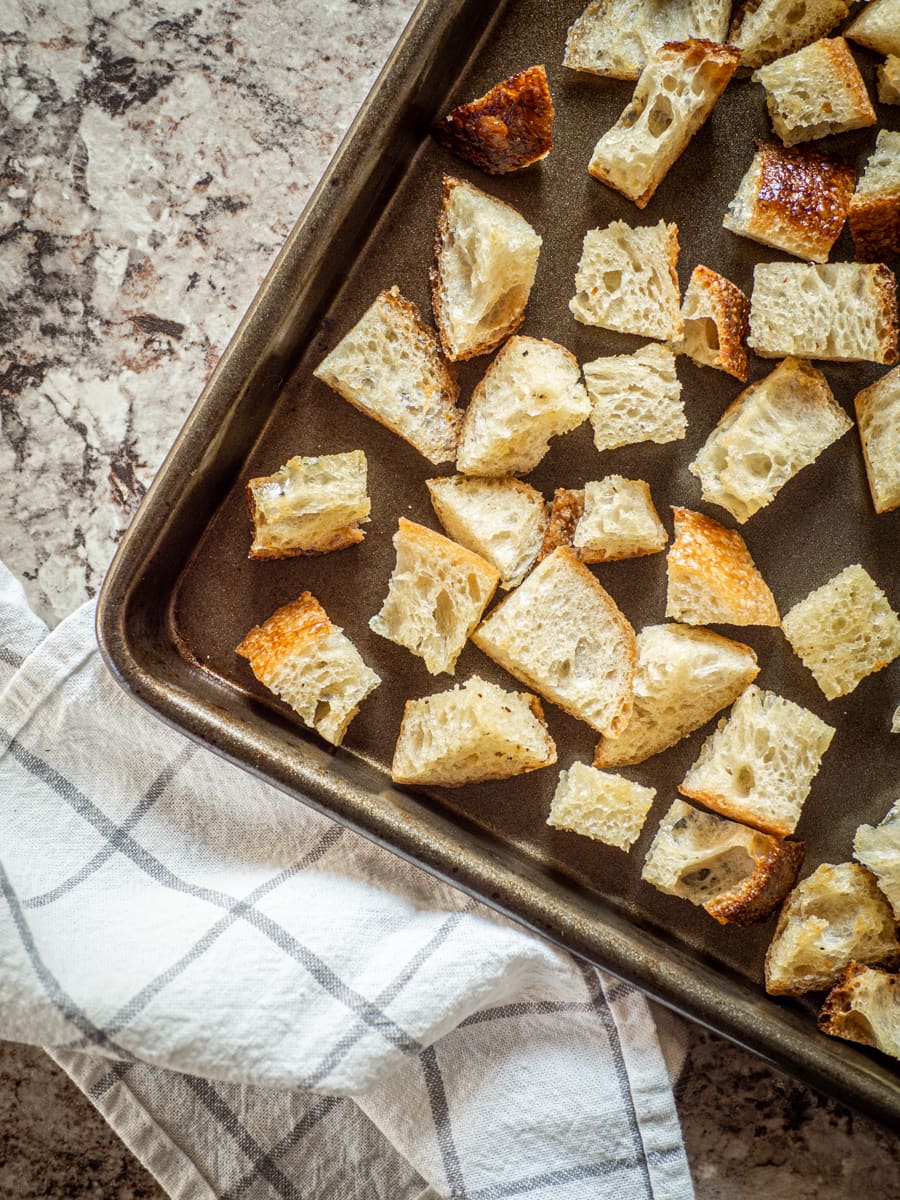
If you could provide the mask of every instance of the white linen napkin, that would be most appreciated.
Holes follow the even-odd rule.
[[[93,605],[83,607],[51,632],[30,612],[19,584],[0,563],[0,1037],[42,1045],[75,1080],[172,1198],[348,1200],[435,1198],[565,1200],[614,1196],[619,1200],[689,1200],[693,1193],[666,1066],[646,999],[399,859],[195,745],[143,710],[110,679],[96,651]]]

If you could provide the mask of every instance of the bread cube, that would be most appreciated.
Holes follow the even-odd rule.
[[[401,517],[393,542],[396,552],[396,561],[382,609],[369,622],[370,628],[379,635],[404,647],[423,659],[429,674],[454,673],[456,660],[495,592],[499,579],[497,570],[482,557],[429,529]]]
[[[898,705],[893,715],[892,721],[891,732],[896,733],[900,733],[900,705]]]
[[[690,38],[702,38],[721,43],[726,40],[731,4],[728,0],[594,0],[569,29],[566,42],[564,65],[569,68],[624,79],[637,80],[649,57],[665,43],[683,41]]]
[[[869,484],[876,513],[882,513],[900,507],[900,368],[896,368],[856,395],[854,403]]]
[[[655,789],[643,786],[618,775],[600,771],[583,763],[574,762],[568,771],[561,771],[547,821],[550,826],[579,834],[627,851],[637,839],[642,829],[656,793]]]
[[[365,664],[354,645],[339,628],[333,625],[319,602],[308,592],[303,592],[296,600],[280,608],[262,625],[251,629],[236,649],[236,653],[247,659],[256,678],[297,713],[302,721],[330,743],[339,745],[363,701],[381,682],[380,677]]]
[[[826,697],[831,700],[852,692],[865,677],[885,667],[900,655],[900,618],[892,609],[884,593],[861,565],[855,564],[846,568],[793,607],[783,619],[782,628],[794,651],[811,672]]]
[[[589,230],[584,239],[582,253],[575,279],[576,294],[568,306],[576,319],[585,324],[662,340],[677,341],[683,334],[677,264],[679,251],[677,226],[660,221],[656,226],[632,228],[622,221],[615,221],[606,228]]]
[[[517,336],[510,339],[489,366],[485,375],[475,388],[463,422],[456,466],[463,474],[498,477],[531,472],[547,453],[551,438],[573,430],[589,417],[591,409],[577,360],[566,348],[548,340]]]
[[[570,547],[582,562],[593,563],[641,556],[663,550],[668,536],[654,508],[648,485],[643,481],[636,481],[613,475],[602,480],[587,482],[584,489],[556,489],[539,557],[540,562],[560,546]]]
[[[766,955],[765,966],[765,989],[771,994],[798,995],[832,986],[852,962],[871,964],[893,963],[900,958],[900,950],[891,909],[868,872],[855,863],[828,864],[824,863],[799,884],[787,898],[779,916],[775,934]]]
[[[845,32],[847,37],[877,53],[887,55],[900,55],[900,0],[870,0],[863,8]]]
[[[889,902],[896,918],[900,921],[900,800],[898,800],[877,826],[859,825],[854,838],[854,857],[876,877],[880,889]]]
[[[685,438],[687,422],[681,397],[682,386],[677,377],[675,355],[669,347],[652,344],[641,348],[633,354],[602,357],[584,364],[583,371],[591,406],[591,420],[596,448],[601,451],[647,441],[662,444]]]
[[[703,500],[724,507],[741,524],[774,500],[780,489],[802,469],[814,462],[823,451],[852,428],[852,421],[837,403],[824,376],[807,362],[788,357],[763,379],[747,388],[726,410],[689,467],[690,472],[701,480]]]
[[[749,329],[749,299],[735,284],[702,264],[694,269],[682,304],[683,336],[672,348],[678,353],[685,354],[698,364],[717,368],[743,381],[748,377],[748,360],[746,340]]]
[[[886,130],[879,130],[875,150],[868,160],[863,174],[851,199],[849,213],[850,224],[857,260],[865,262],[888,262],[900,253],[900,133]]]
[[[437,226],[435,266],[431,273],[433,311],[444,353],[452,361],[464,360],[492,352],[521,325],[535,276],[542,239],[516,209],[466,182],[444,176]]]
[[[319,554],[341,549],[362,541],[365,535],[358,523],[368,521],[371,505],[366,489],[367,461],[362,450],[347,453],[314,457],[293,457],[273,475],[249,479],[246,496],[255,532],[248,557],[258,559],[281,558],[304,554]]]
[[[756,654],[751,647],[700,627],[670,624],[645,627],[637,636],[637,669],[634,682],[634,705],[630,721],[620,736],[603,738],[596,747],[594,765],[598,767],[633,765],[669,748],[703,725],[724,708],[732,704],[759,673]]]
[[[737,699],[728,718],[723,720],[702,746],[699,756],[685,777],[678,791],[722,814],[778,836],[793,834],[820,763],[834,735],[835,729],[798,704],[751,684]]]
[[[877,119],[860,72],[845,40],[840,37],[820,40],[755,71],[753,79],[763,85],[767,94],[767,107],[776,133],[787,146],[874,125]]]
[[[900,104],[900,56],[890,54],[883,64],[879,64],[876,71],[878,97],[881,103],[895,105]]]
[[[705,122],[737,67],[740,53],[733,47],[691,38],[687,41],[665,43],[650,55],[638,81],[631,101],[618,120],[596,143],[588,170],[593,177],[622,193],[640,208],[644,208],[696,132]]]
[[[784,0],[749,0],[742,5],[733,22],[729,37],[730,43],[742,49],[741,66],[758,67],[790,53],[823,37],[848,15],[850,5],[844,0],[805,0],[798,4],[789,4]]]
[[[533,569],[524,582],[494,609],[471,637],[477,646],[527,686],[602,733],[617,733],[627,725],[632,706],[636,648],[634,631],[609,594],[570,550],[561,547]]]
[[[479,99],[456,107],[433,127],[436,138],[453,153],[491,175],[505,174],[528,166],[544,158],[552,148],[553,105],[544,66],[539,65],[527,69],[497,84]]]
[[[391,766],[391,776],[395,783],[419,785],[456,786],[512,777],[556,763],[556,747],[546,725],[539,699],[528,694],[510,692],[475,676],[448,691],[407,702]]]
[[[447,532],[455,541],[478,554],[494,566],[500,574],[500,586],[507,590],[518,585],[537,558],[548,521],[547,507],[542,495],[529,485],[517,479],[489,479],[458,476],[426,480],[434,510]]]
[[[763,920],[770,915],[793,885],[804,856],[804,843],[780,840],[735,822],[696,809],[680,800],[675,800],[662,821],[646,857],[641,878],[665,894],[683,898],[701,907],[722,924],[731,923],[744,926]]]
[[[829,1035],[871,1046],[886,1054],[900,1058],[900,975],[851,962],[827,997],[819,1017],[819,1028]]]
[[[600,562],[641,556],[656,553],[665,548],[668,537],[653,504],[649,486],[645,481],[627,479],[617,475],[610,475],[599,481],[590,481],[585,484],[583,513],[574,530],[572,546],[584,562]]]
[[[404,438],[435,465],[455,458],[461,415],[456,406],[459,390],[454,373],[444,360],[434,333],[422,322],[418,309],[394,288],[381,292],[365,314],[315,370],[313,374],[355,407]]]
[[[896,283],[893,273],[883,264],[840,263],[825,264],[763,263],[756,264],[751,302],[749,345],[762,357],[784,358],[788,356],[848,362],[865,361],[892,364],[897,361],[897,314]]]
[[[758,142],[754,159],[724,217],[722,226],[738,235],[813,262],[826,262],[847,218],[856,180],[855,169],[848,164],[809,149],[789,149],[775,144]]]
[[[744,540],[736,531],[728,530],[709,517],[680,507],[674,507],[675,537],[667,556],[667,594],[666,617],[691,625],[718,623],[741,625],[777,625],[781,622],[774,597],[754,563]]]

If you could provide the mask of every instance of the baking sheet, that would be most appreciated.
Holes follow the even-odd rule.
[[[701,261],[750,291],[753,263],[785,257],[723,231],[720,219],[752,157],[754,138],[772,137],[761,87],[737,77],[644,211],[590,178],[585,168],[596,138],[618,118],[634,85],[570,73],[560,66],[566,30],[582,5],[525,0],[500,6],[422,3],[389,68],[185,430],[121,550],[101,597],[99,632],[107,658],[133,692],[187,732],[422,864],[740,1041],[809,1081],[900,1127],[900,1086],[888,1060],[816,1033],[811,1003],[767,998],[761,988],[762,960],[775,920],[749,930],[719,926],[701,910],[640,883],[643,854],[709,728],[625,774],[659,791],[644,832],[630,855],[546,826],[557,768],[509,781],[415,794],[392,789],[387,773],[405,699],[443,690],[455,680],[428,675],[421,660],[370,632],[367,621],[381,606],[394,560],[391,540],[400,514],[439,529],[423,481],[452,467],[436,469],[404,442],[358,412],[313,378],[311,371],[382,289],[395,284],[430,317],[428,276],[441,175],[448,171],[515,205],[545,238],[523,333],[566,344],[581,361],[636,349],[644,340],[579,325],[567,310],[584,232],[620,218],[633,225],[675,220],[679,228],[681,285]],[[898,664],[868,679],[849,697],[828,703],[777,628],[721,629],[755,647],[762,669],[757,683],[801,703],[838,728],[795,835],[808,843],[804,875],[820,862],[847,860],[858,823],[878,820],[898,795],[900,740],[886,732],[900,693]],[[900,607],[900,512],[874,517],[856,433],[851,431],[783,489],[774,503],[740,529],[783,611],[849,563],[861,562]],[[385,682],[364,705],[339,752],[328,751],[253,679],[234,649],[248,629],[305,589],[312,591]],[[366,450],[373,508],[365,542],[353,549],[315,559],[248,561],[250,530],[243,489],[248,477],[274,472],[289,456],[358,449]],[[743,384],[681,358],[678,365],[689,424],[686,440],[663,446],[644,444],[598,454],[588,424],[556,442],[528,481],[546,494],[612,473],[646,479],[671,534],[670,503],[700,509],[733,528],[729,514],[704,504],[687,464]],[[432,118],[538,61],[546,66],[557,112],[552,155],[533,169],[495,180],[455,159],[426,133]],[[665,618],[665,557],[659,555],[592,568],[637,629]],[[549,703],[544,707],[562,766],[592,759],[596,734]],[[854,394],[886,369],[868,365],[818,364],[848,412]],[[455,682],[477,673],[509,688],[512,679],[470,643],[458,661]],[[875,128],[826,140],[824,147],[861,166],[874,143]],[[464,400],[491,360],[459,365]],[[852,244],[845,230],[831,259],[852,259]],[[751,380],[764,376],[775,364],[752,358]],[[878,127],[898,128],[898,113],[883,108]],[[874,56],[856,53],[871,83]]]

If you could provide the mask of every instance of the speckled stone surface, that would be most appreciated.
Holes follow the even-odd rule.
[[[0,554],[25,584],[32,605],[52,625],[96,591],[120,535],[187,412],[414,6],[410,0],[237,0],[206,7],[180,0],[68,0],[62,5],[0,0],[0,163]],[[900,1147],[895,1137],[776,1074],[752,1056],[701,1030],[687,1026],[689,1051],[678,1094],[686,1144],[700,1200],[855,1200],[870,1186],[882,1200],[900,1199]],[[141,1200],[163,1194],[72,1085],[39,1050],[0,1044],[0,1198],[83,1196]]]

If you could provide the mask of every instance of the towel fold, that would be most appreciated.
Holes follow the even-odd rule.
[[[439,881],[188,741],[143,710],[110,679],[96,651],[93,605],[84,606],[51,632],[30,612],[18,583],[0,564],[0,1037],[46,1046],[171,1196],[178,1198],[346,1200],[453,1198],[689,1200],[693,1193],[666,1066],[648,1003],[638,991],[578,961]]]

